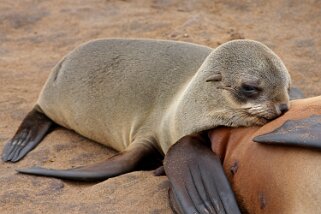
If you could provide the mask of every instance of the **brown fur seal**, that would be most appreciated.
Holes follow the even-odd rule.
[[[321,176],[321,157],[320,153],[321,145],[321,97],[291,101],[291,109],[285,114],[261,127],[237,128],[216,128],[208,133],[209,139],[205,135],[187,136],[182,139],[171,148],[165,158],[165,169],[172,185],[171,199],[174,209],[179,213],[195,211],[199,213],[203,210],[214,207],[214,211],[209,209],[209,213],[240,213],[238,206],[229,185],[228,180],[231,184],[239,205],[243,213],[282,213],[286,214],[299,213],[321,213],[321,207],[319,203],[321,188],[320,182]],[[201,143],[205,144],[210,142],[214,153],[210,154]],[[225,169],[219,168],[222,160]],[[188,152],[189,156],[181,155]],[[225,171],[228,181],[224,176]],[[261,144],[255,143],[253,139]]]
[[[2,157],[4,161],[18,161],[40,142],[54,124],[58,124],[75,131],[82,135],[122,152],[98,164],[67,170],[54,170],[39,168],[22,169],[18,172],[78,180],[102,180],[145,167],[163,154],[180,138],[186,135],[222,125],[229,126],[245,126],[262,124],[288,110],[288,91],[290,84],[290,77],[283,63],[270,49],[258,42],[247,40],[238,40],[229,42],[214,49],[202,46],[180,42],[152,40],[112,40],[93,41],[79,47],[63,58],[54,68],[41,93],[35,108],[26,116],[14,137],[6,144]]]
[[[153,160],[167,152],[168,148],[183,136],[222,125],[229,126],[244,126],[261,124],[278,116],[288,109],[288,90],[290,83],[290,77],[283,63],[270,49],[258,42],[247,40],[232,41],[213,49],[202,46],[180,42],[145,40],[126,40],[113,39],[93,41],[79,47],[63,58],[54,68],[41,93],[36,106],[25,118],[14,137],[6,145],[2,157],[4,161],[18,161],[38,144],[55,123],[76,131],[82,135],[120,151],[121,153],[101,163],[86,167],[69,170],[54,170],[38,168],[19,170],[24,173],[43,175],[78,180],[102,180],[145,167]]]
[[[120,151],[140,150],[144,154],[157,150],[163,154],[167,152],[168,148],[183,136],[221,125],[230,126],[247,126],[257,124],[262,124],[278,116],[288,109],[288,89],[290,85],[290,77],[282,61],[269,49],[259,42],[248,40],[235,40],[224,44],[214,49],[202,46],[181,42],[154,40],[139,40],[106,39],[89,42],[77,48],[67,55],[55,66],[40,95],[35,108],[29,113],[16,134],[6,146],[2,157],[4,161],[17,161],[38,144],[54,123],[73,130],[82,135]]]

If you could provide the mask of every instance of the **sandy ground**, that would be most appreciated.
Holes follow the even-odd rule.
[[[284,61],[293,78],[293,83],[301,88],[307,96],[320,95],[321,65],[319,61],[321,57],[321,0],[273,0],[269,1],[259,0],[236,1],[188,0],[184,1],[172,0],[138,0],[134,1],[100,0],[86,1],[82,0],[64,1],[27,0],[23,1],[0,0],[0,143],[0,151],[4,144],[14,133],[22,119],[33,106],[41,89],[52,67],[61,57],[80,44],[91,39],[111,37],[136,38],[155,38],[187,41],[214,47],[231,39],[244,38],[253,39],[263,42],[275,51]],[[35,177],[16,174],[15,169],[35,165],[56,168],[65,168],[93,163],[111,156],[114,152],[67,130],[61,128],[49,135],[42,144],[19,163],[13,164],[0,162],[0,213],[155,213],[171,213],[167,198],[168,183],[166,177],[154,177],[151,172],[134,172],[99,183],[88,184],[62,181],[57,179]]]

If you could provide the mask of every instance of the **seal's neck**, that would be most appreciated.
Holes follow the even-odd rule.
[[[217,88],[218,83],[206,82],[206,79],[209,75],[205,72],[204,63],[191,79],[183,85],[181,89],[174,95],[168,110],[167,108],[161,124],[161,130],[163,130],[163,134],[169,134],[165,139],[169,140],[171,145],[173,144],[182,137],[186,135],[213,128],[219,125],[224,125],[225,118],[220,116],[223,115],[227,116],[231,110],[225,96],[221,90]]]

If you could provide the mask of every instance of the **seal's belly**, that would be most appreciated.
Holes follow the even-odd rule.
[[[129,96],[133,96],[120,89],[114,91],[107,87],[96,85],[94,91],[87,82],[80,89],[78,86],[68,85],[68,87],[51,85],[49,88],[44,90],[42,95],[39,100],[39,105],[47,116],[57,123],[78,133],[88,138],[113,148],[118,151],[122,151],[128,147],[131,142],[137,137],[137,133],[142,129],[147,131],[147,122],[151,109],[150,102],[143,105],[144,101],[139,101],[138,92],[136,95],[136,100],[133,101]],[[102,94],[103,88],[107,88],[107,92]],[[151,96],[150,100],[154,100]],[[149,126],[154,126],[154,123]]]

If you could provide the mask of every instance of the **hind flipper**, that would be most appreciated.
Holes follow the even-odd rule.
[[[239,214],[240,212],[233,192],[225,175],[220,159],[207,147],[203,144],[209,144],[209,140],[207,137],[199,135],[192,136],[186,136],[173,145],[165,156],[164,163],[165,172],[170,182],[171,187],[169,193],[171,205],[172,209],[177,213],[218,213]]]
[[[2,160],[5,161],[17,162],[21,159],[29,152],[38,145],[45,136],[49,131],[50,127],[54,124],[53,121],[43,114],[38,106],[35,106],[31,112],[25,117],[13,138],[8,141],[4,148],[2,155]]]
[[[161,158],[160,153],[152,146],[147,145],[139,143],[129,149],[103,161],[102,162],[86,166],[64,170],[47,169],[45,168],[35,167],[16,170],[21,173],[28,174],[58,178],[70,180],[85,181],[100,181],[136,170],[143,169],[151,168],[154,163],[156,166],[155,159],[157,162],[157,158]]]

